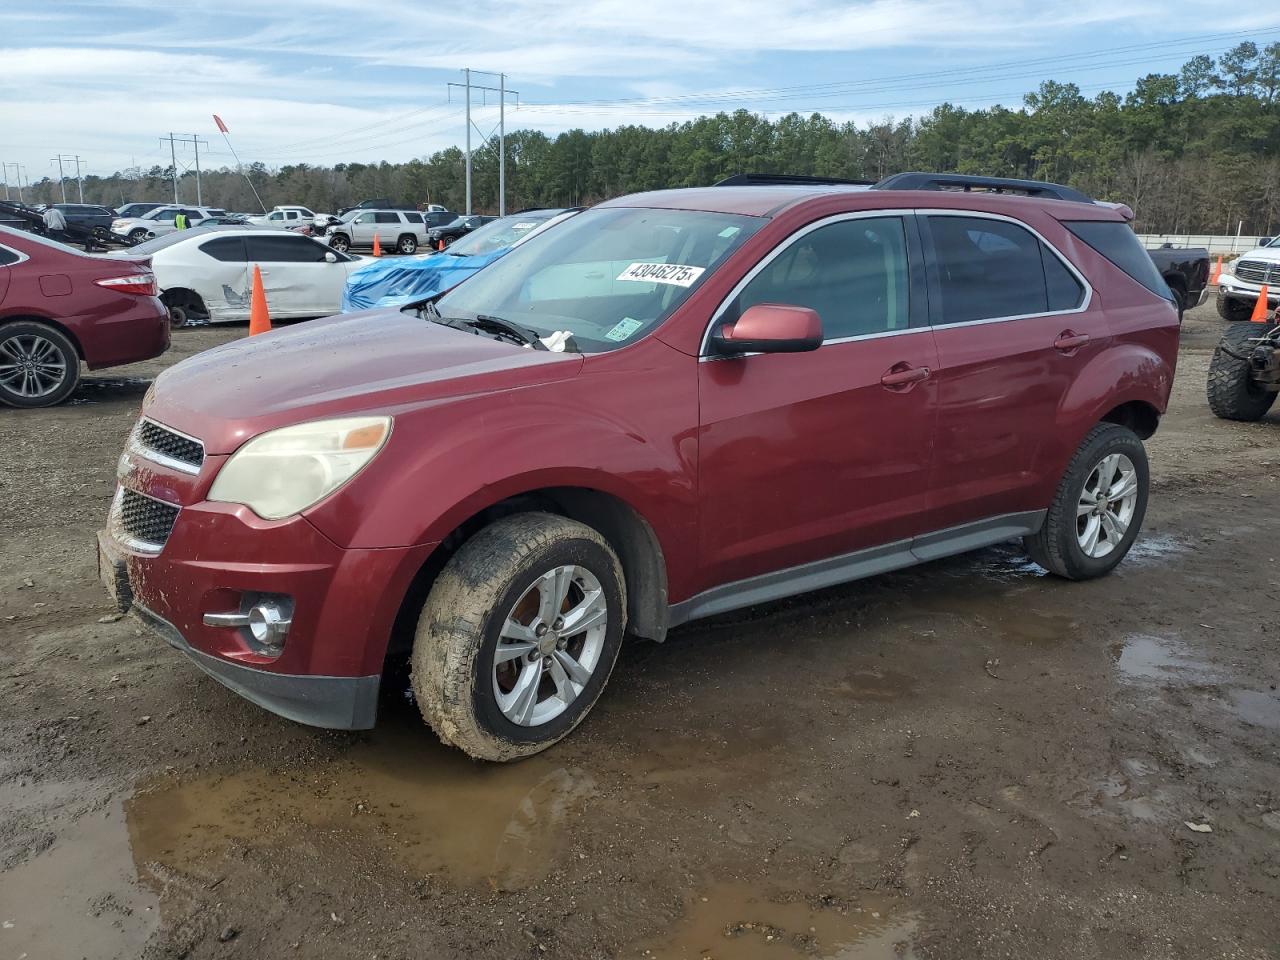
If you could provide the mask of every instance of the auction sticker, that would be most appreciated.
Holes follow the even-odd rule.
[[[683,287],[689,287],[704,273],[705,268],[687,265],[646,262],[631,263],[617,278],[618,281],[656,282]]]

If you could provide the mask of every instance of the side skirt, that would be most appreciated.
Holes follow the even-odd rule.
[[[749,578],[709,589],[686,600],[669,606],[669,627],[675,627],[686,622],[855,580],[974,550],[1037,532],[1043,524],[1046,510],[1003,515],[863,550]]]

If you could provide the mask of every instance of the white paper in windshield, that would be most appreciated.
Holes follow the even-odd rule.
[[[618,281],[655,282],[684,287],[690,287],[706,269],[696,266],[650,262],[631,263],[617,278]]]

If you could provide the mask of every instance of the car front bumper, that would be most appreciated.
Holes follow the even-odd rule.
[[[124,468],[107,528],[98,533],[100,578],[121,609],[133,612],[210,676],[258,705],[295,721],[321,727],[360,729],[373,726],[386,649],[402,602],[431,548],[345,549],[334,544],[302,516],[265,522],[243,506],[203,501],[199,481],[184,491],[180,475],[142,459],[132,468]],[[177,510],[172,529],[159,547],[129,537],[123,518],[125,490]],[[241,614],[266,598],[287,604],[291,615],[287,633],[279,647],[262,646],[247,625],[225,623],[227,615]]]
[[[1261,291],[1263,284],[1239,279],[1233,275],[1224,274],[1220,277],[1218,286],[1219,296],[1233,296],[1242,299],[1256,300]],[[1268,285],[1267,303],[1280,303],[1280,286],[1274,285]]]

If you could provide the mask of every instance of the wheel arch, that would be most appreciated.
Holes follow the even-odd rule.
[[[1101,417],[1101,422],[1114,423],[1129,428],[1142,440],[1149,439],[1157,430],[1160,418],[1160,412],[1150,401],[1138,399],[1126,401],[1115,406]]]
[[[635,507],[616,494],[588,486],[561,486],[539,486],[505,496],[472,511],[452,526],[420,566],[399,606],[388,645],[384,671],[396,667],[412,646],[418,615],[440,572],[461,547],[485,527],[506,516],[535,511],[547,512],[578,521],[597,530],[617,553],[627,586],[628,633],[660,642],[665,639],[668,623],[668,582],[665,555],[654,528]]]
[[[85,361],[84,349],[79,339],[73,331],[55,318],[33,314],[14,315],[0,316],[0,329],[8,325],[21,322],[26,322],[42,324],[53,328],[68,338],[75,349],[80,360]]]

